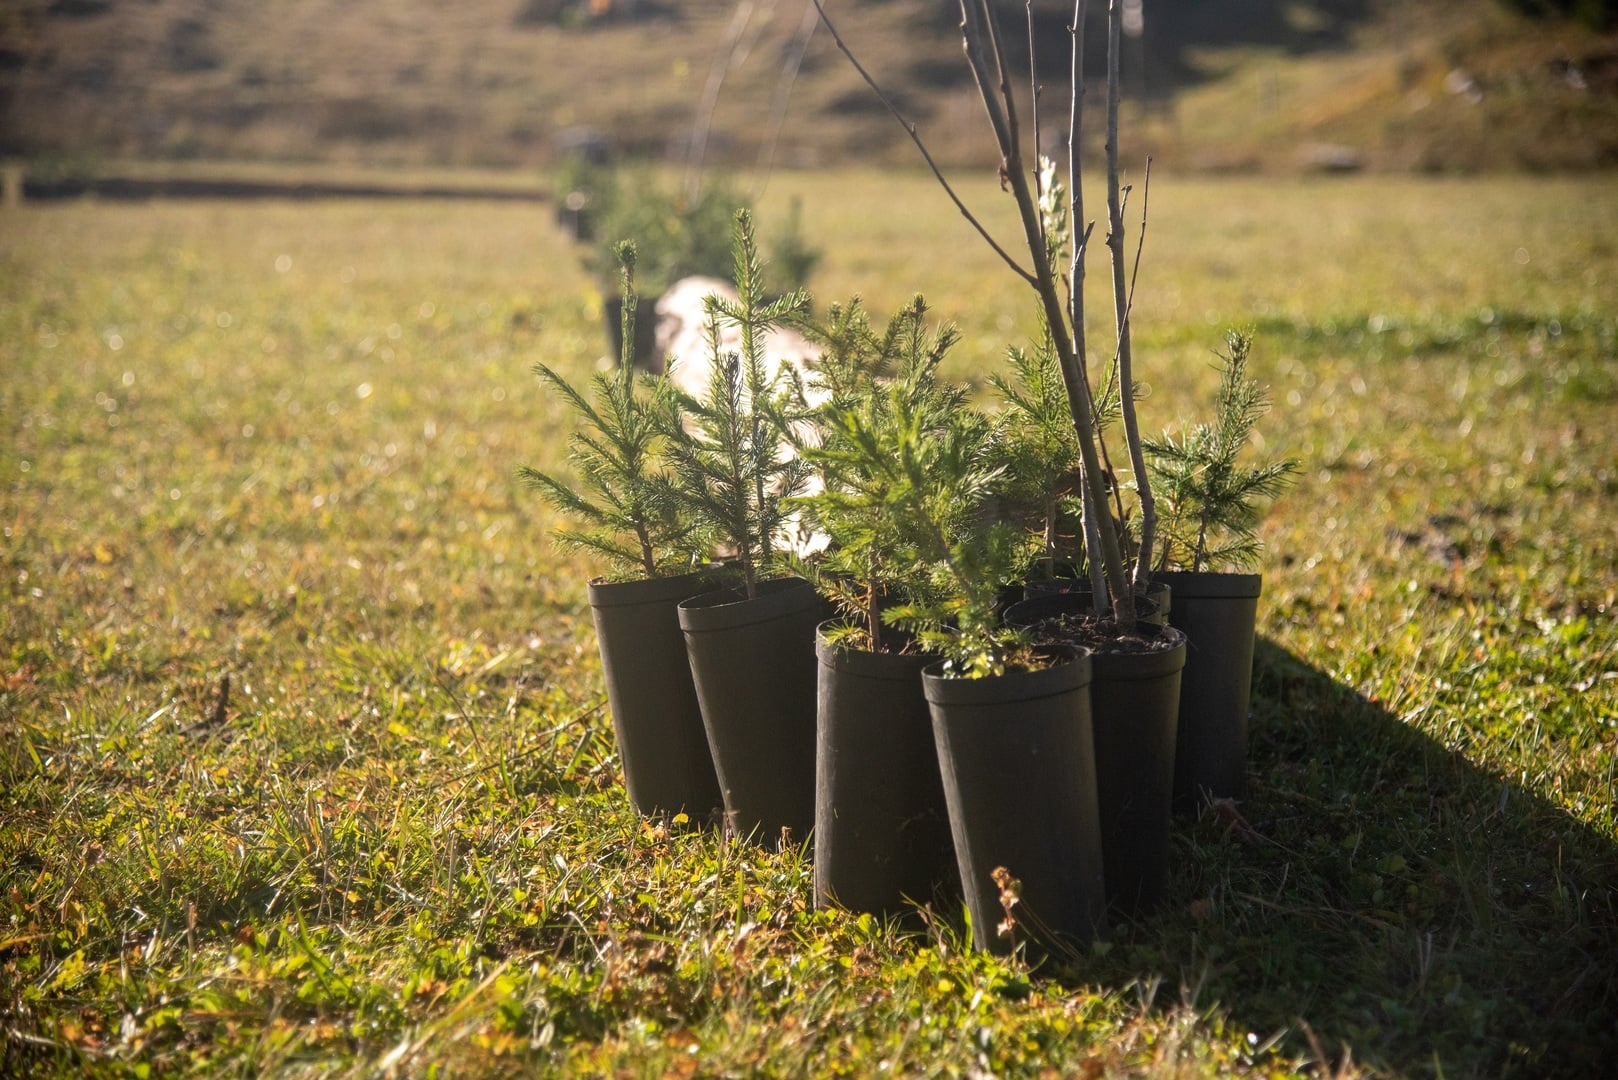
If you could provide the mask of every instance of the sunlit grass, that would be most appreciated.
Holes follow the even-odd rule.
[[[807,862],[637,822],[621,789],[582,590],[591,569],[547,545],[548,514],[514,479],[518,464],[560,468],[565,415],[527,371],[534,360],[580,375],[605,352],[596,289],[542,208],[465,203],[75,205],[8,212],[0,221],[0,569],[5,587],[0,637],[0,1073],[424,1072],[435,1061],[458,1072],[966,1074],[1296,1072],[1316,1056],[1382,1073],[1587,1073],[1614,1052],[1618,715],[1618,435],[1618,199],[1605,181],[1190,181],[1155,175],[1137,315],[1148,426],[1177,424],[1208,401],[1223,326],[1256,326],[1255,371],[1273,387],[1264,450],[1300,457],[1304,474],[1270,519],[1247,833],[1212,817],[1180,831],[1172,902],[1054,979],[965,953],[953,912],[920,937],[842,914],[811,912]],[[814,287],[822,304],[858,292],[883,316],[918,290],[966,333],[951,370],[977,378],[1031,328],[1029,301],[921,173],[785,173],[765,193],[764,233],[795,193],[826,260]],[[1005,231],[1011,207],[989,174],[960,178],[988,223]],[[1097,262],[1091,306],[1103,326],[1110,310]]]

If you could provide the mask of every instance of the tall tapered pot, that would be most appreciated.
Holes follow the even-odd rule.
[[[631,804],[643,815],[684,815],[696,826],[717,820],[723,805],[697,701],[677,612],[678,602],[716,587],[702,574],[688,574],[675,577],[625,582],[592,581],[587,589],[616,740]]]
[[[1185,635],[1172,627],[1152,628],[1153,635],[1167,639],[1160,650],[1144,652],[1096,652],[1093,656],[1092,704],[1099,800],[1109,902],[1117,910],[1130,914],[1144,914],[1161,902],[1169,881],[1173,783],[1181,678],[1187,654]]]
[[[814,889],[817,906],[832,904],[887,916],[906,914],[944,894],[958,896],[958,881],[948,813],[921,672],[935,657],[924,654],[895,654],[840,647],[827,641],[824,625],[816,647],[818,662],[814,870]]]
[[[1187,654],[1185,635],[1175,628],[1142,620],[1134,637],[1094,643],[1090,692],[1099,810],[1109,904],[1124,914],[1141,914],[1159,904],[1168,884],[1174,771],[1181,677]],[[1091,610],[1088,592],[1031,597],[1005,612],[1008,625],[1035,628],[1040,638],[1087,640],[1088,631],[1083,619]]]
[[[1022,940],[1040,951],[1060,954],[1073,945],[1091,940],[1104,926],[1105,900],[1096,771],[1088,692],[1091,675],[1089,656],[1077,649],[1063,649],[1059,661],[1046,668],[977,679],[947,677],[939,664],[922,673],[959,870],[977,948],[1003,952]],[[997,869],[1003,869],[1018,885],[1013,937],[997,932],[1006,915]]]
[[[816,678],[815,629],[822,616],[819,598],[809,583],[796,577],[761,582],[753,599],[737,588],[694,596],[680,604],[678,614],[707,740],[723,799],[726,827],[732,834],[766,844],[801,843],[809,837],[814,821]]]
[[[1175,809],[1193,813],[1208,801],[1226,798],[1239,799],[1245,794],[1249,710],[1257,608],[1262,586],[1261,574],[1176,572],[1156,575],[1171,585],[1176,601],[1169,621],[1185,633],[1190,642],[1182,686],[1174,790]]]

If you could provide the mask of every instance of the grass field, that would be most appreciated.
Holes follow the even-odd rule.
[[[1136,330],[1151,428],[1191,417],[1216,383],[1210,353],[1230,324],[1258,329],[1257,371],[1275,395],[1264,448],[1303,460],[1302,479],[1269,519],[1247,827],[1209,817],[1179,830],[1171,902],[1065,970],[1034,972],[967,952],[954,912],[923,935],[812,907],[805,860],[664,830],[631,815],[620,782],[582,586],[591,569],[548,547],[549,517],[513,478],[518,464],[559,465],[565,416],[527,371],[537,359],[577,376],[604,351],[593,286],[541,208],[469,202],[29,206],[0,215],[0,650],[0,1075],[962,1075],[1601,1075],[1618,1057],[1618,242],[1618,190],[1608,179],[1199,181],[1156,178]],[[918,288],[965,332],[954,373],[979,378],[1029,327],[1029,304],[922,175],[777,174],[763,224],[795,193],[827,258],[815,286],[822,303],[858,291],[884,317]],[[989,176],[962,179],[995,222],[1010,220]]]

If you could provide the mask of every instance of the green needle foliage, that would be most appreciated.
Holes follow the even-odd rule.
[[[1213,423],[1196,425],[1175,441],[1171,434],[1144,443],[1163,506],[1161,525],[1163,542],[1159,569],[1179,567],[1193,572],[1216,566],[1252,567],[1258,563],[1260,548],[1255,532],[1267,502],[1283,492],[1298,466],[1291,458],[1247,467],[1238,462],[1258,419],[1268,411],[1267,389],[1245,375],[1252,342],[1249,334],[1233,331],[1228,334]]]
[[[992,426],[986,417],[966,403],[960,390],[936,383],[936,366],[955,335],[947,331],[927,339],[921,331],[921,303],[900,316],[906,342],[900,374],[887,387],[875,387],[861,404],[834,417],[825,447],[814,454],[827,462],[831,492],[814,498],[813,515],[843,540],[831,566],[845,571],[858,582],[839,598],[859,610],[866,634],[879,643],[884,623],[911,636],[922,649],[941,654],[952,673],[973,677],[1000,673],[1029,659],[1022,635],[1001,627],[996,609],[1001,587],[1019,575],[1026,560],[1027,541],[1018,526],[987,513],[1002,474],[991,453]],[[877,604],[886,598],[895,602],[877,612]],[[897,589],[897,596],[882,597],[883,588]]]
[[[788,516],[787,500],[802,492],[811,471],[806,462],[788,452],[793,423],[805,417],[801,384],[785,370],[769,371],[764,342],[769,331],[804,313],[809,297],[800,290],[766,304],[763,266],[755,241],[751,214],[743,209],[735,218],[734,263],[739,302],[732,303],[711,296],[707,302],[711,368],[710,382],[702,400],[679,395],[692,426],[669,425],[668,453],[677,477],[679,496],[687,510],[737,556],[748,597],[755,597],[757,583],[776,568],[775,538]],[[740,330],[740,353],[726,353],[721,346],[720,325],[727,321]]]
[[[1079,452],[1064,382],[1048,332],[1033,351],[1015,347],[1007,351],[1011,377],[998,372],[989,377],[1003,404],[996,423],[993,451],[1002,468],[1001,496],[1012,517],[1030,534],[1039,537],[1039,559],[1046,577],[1053,576],[1058,557],[1074,558],[1082,544],[1082,503],[1078,493]]]
[[[596,373],[589,398],[542,362],[532,370],[567,401],[586,425],[569,436],[569,460],[579,477],[579,487],[526,465],[518,473],[552,507],[580,522],[580,528],[556,530],[551,536],[557,544],[604,557],[615,575],[653,577],[689,563],[697,544],[693,520],[684,513],[668,470],[659,463],[668,432],[679,427],[679,402],[671,385],[659,378],[638,385],[631,356],[636,306],[634,279],[636,256],[634,244],[626,241],[618,249],[624,299],[623,327],[625,355],[614,373]]]
[[[992,500],[1000,473],[989,451],[991,429],[987,419],[973,409],[959,408],[944,415],[942,426],[923,422],[934,418],[900,400],[891,427],[892,443],[879,448],[891,456],[897,481],[895,502],[901,529],[928,564],[930,578],[926,592],[890,609],[886,617],[894,625],[914,634],[923,647],[944,656],[946,671],[965,678],[998,675],[1031,661],[1025,634],[1002,626],[997,609],[1001,588],[1018,577],[1025,563],[1027,547],[1023,532],[1012,523],[999,519],[984,520],[983,508]]]
[[[830,540],[814,570],[819,589],[836,604],[846,621],[831,640],[874,651],[890,651],[899,645],[881,619],[882,606],[912,600],[925,590],[927,558],[906,526],[904,503],[918,492],[895,452],[914,431],[922,437],[949,429],[951,415],[965,408],[966,388],[939,381],[938,368],[960,335],[950,326],[928,333],[925,300],[919,295],[890,321],[884,337],[874,335],[857,299],[844,308],[834,308],[823,339],[838,342],[816,373],[816,383],[829,394],[819,413],[823,443],[804,452],[807,459],[821,471],[823,490],[798,500],[807,523]]]

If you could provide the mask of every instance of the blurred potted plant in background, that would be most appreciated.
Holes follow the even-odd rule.
[[[616,355],[632,357],[637,367],[660,372],[663,359],[655,355],[655,307],[658,297],[679,279],[696,276],[732,281],[731,227],[737,212],[746,208],[746,200],[724,184],[710,184],[697,193],[668,191],[650,172],[615,175],[596,200],[599,205],[596,235],[613,239],[591,248],[585,258],[586,267],[606,282],[615,274],[614,246],[619,239],[633,239],[639,254],[639,280],[643,286],[635,321],[637,332],[632,351],[626,351],[619,337],[622,322],[620,298],[609,298],[602,309]]]

